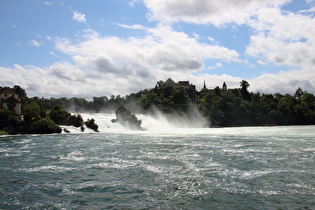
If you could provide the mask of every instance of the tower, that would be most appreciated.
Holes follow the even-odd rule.
[[[227,90],[227,86],[225,82],[224,81],[222,88],[223,90]]]

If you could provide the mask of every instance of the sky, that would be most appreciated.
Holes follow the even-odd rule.
[[[95,96],[125,95],[154,87],[157,81],[173,78],[174,82],[188,80],[200,91],[205,81],[207,88],[221,87],[224,81],[229,88],[239,88],[241,80],[246,80],[250,84],[249,91],[264,93],[288,93],[293,94],[298,87],[315,94],[315,0],[161,0],[15,0],[0,0],[0,86],[10,86],[19,85],[26,90],[28,96],[51,97],[76,97],[91,98]]]

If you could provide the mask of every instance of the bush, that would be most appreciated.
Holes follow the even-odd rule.
[[[9,126],[14,127],[15,127],[19,126],[22,122],[21,117],[17,115],[10,115],[8,119],[8,122]]]
[[[6,135],[9,134],[5,131],[1,131],[0,129],[0,135]]]
[[[8,119],[11,114],[9,110],[1,108],[0,109],[0,128],[8,127],[9,125]]]
[[[24,111],[24,120],[28,122],[40,120],[38,119],[41,119],[41,110],[39,105],[34,101],[31,102],[26,105],[25,104]]]
[[[49,115],[51,120],[53,120],[56,124],[61,125],[67,125],[68,123],[67,124],[69,117],[70,119],[71,114],[65,110],[61,109],[61,107],[60,105],[56,105],[51,111]]]
[[[13,112],[7,109],[4,109],[0,108],[0,128],[3,128],[8,127],[13,128],[17,127],[21,124],[21,120],[20,116],[17,115]]]
[[[55,122],[48,118],[43,118],[43,119],[36,121],[33,122],[24,126],[23,130],[22,128],[22,133],[33,134],[46,134],[57,133],[61,133],[62,130]]]

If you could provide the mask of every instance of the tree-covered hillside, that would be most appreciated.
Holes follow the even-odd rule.
[[[22,116],[15,113],[13,107],[4,108],[3,105],[4,101],[1,101],[0,106],[0,129],[2,134],[39,134],[60,133],[63,131],[59,125],[68,125],[77,127],[81,127],[82,132],[84,130],[82,117],[78,114],[79,115],[73,115],[67,111],[61,108],[61,105],[55,104],[53,108],[49,110],[45,109],[44,106],[43,100],[41,100],[37,97],[32,98],[28,98],[26,93],[24,89],[16,85],[11,89],[19,96],[19,100],[22,105]],[[94,120],[92,119],[85,122],[86,126],[97,131],[97,125],[94,124]],[[0,86],[0,94],[6,88]]]
[[[262,125],[302,125],[315,124],[315,96],[299,88],[292,94],[287,94],[283,95],[279,93],[269,94],[254,93],[248,91],[249,83],[244,80],[240,82],[240,88],[232,89],[227,89],[225,83],[222,88],[218,87],[211,89],[204,88],[200,91],[181,85],[170,87],[163,86],[163,81],[157,82],[155,88],[142,90],[137,93],[132,93],[123,97],[119,95],[108,98],[107,96],[95,97],[90,101],[83,98],[42,98],[38,97],[28,98],[24,89],[18,86],[14,86],[14,90],[19,94],[21,100],[23,120],[18,116],[14,115],[12,111],[0,108],[0,130],[5,127],[18,128],[22,132],[36,132],[36,129],[44,133],[46,130],[38,125],[44,125],[54,132],[60,132],[60,129],[55,125],[60,124],[82,126],[84,122],[79,115],[75,116],[68,112],[78,113],[83,112],[114,112],[119,106],[123,105],[133,113],[152,114],[157,109],[166,114],[170,114],[175,113],[181,115],[191,116],[191,107],[197,107],[199,111],[205,118],[209,120],[209,125],[216,126],[239,126]],[[0,86],[0,92],[5,88]]]
[[[283,95],[278,93],[272,94],[249,93],[246,88],[231,90],[222,89],[218,87],[213,90],[203,90],[199,93],[198,106],[206,116],[210,117],[212,124],[226,126],[228,126],[274,124],[279,125],[294,125],[315,124],[315,99],[314,95],[306,92],[299,88],[294,95],[287,94]]]

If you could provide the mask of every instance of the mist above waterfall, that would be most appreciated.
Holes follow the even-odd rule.
[[[138,116],[138,118],[142,120],[142,127],[143,127],[150,130],[150,129],[155,130],[161,129],[180,128],[202,128],[209,127],[209,123],[208,121],[200,112],[195,106],[192,106],[187,113],[179,113],[175,112],[167,114],[162,112],[156,108],[152,108],[154,109],[152,113],[144,115],[143,114]]]

